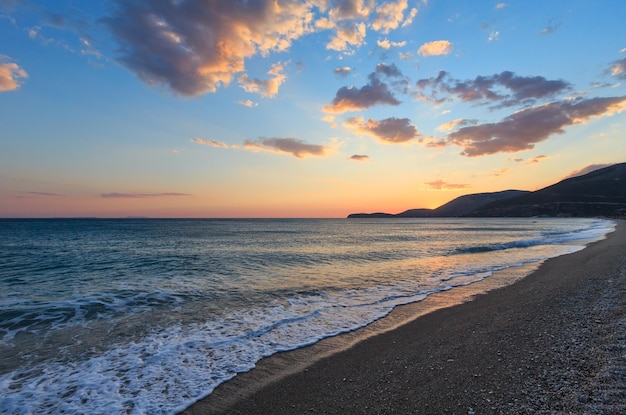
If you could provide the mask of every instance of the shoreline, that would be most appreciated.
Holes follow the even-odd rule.
[[[610,375],[611,353],[619,355],[614,365],[623,364],[619,399],[626,403],[626,361],[622,358],[626,345],[606,347],[617,336],[626,339],[626,299],[626,275],[623,248],[626,244],[626,224],[616,220],[616,229],[603,240],[589,244],[584,250],[508,271],[505,275],[430,296],[424,301],[396,308],[390,315],[360,330],[323,340],[311,346],[273,355],[260,361],[255,369],[241,374],[217,387],[208,397],[195,403],[182,413],[188,415],[220,413],[244,414],[339,413],[526,413],[559,410],[588,413],[626,413],[626,404],[618,399],[603,397],[601,380]]]

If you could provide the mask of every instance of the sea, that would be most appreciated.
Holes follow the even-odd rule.
[[[489,278],[498,278],[498,272],[574,252],[614,230],[615,222],[602,219],[555,218],[394,219],[53,219],[0,219],[0,414],[176,414],[212,392],[220,384],[252,368],[262,357],[299,348],[363,327],[389,314],[395,307],[424,300],[433,293],[447,292]]]

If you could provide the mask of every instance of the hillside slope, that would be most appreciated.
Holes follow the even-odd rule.
[[[623,216],[626,212],[626,163],[620,163],[594,171],[585,175],[567,179],[537,191],[504,200],[496,201],[485,205],[471,212],[468,216],[518,216],[522,217],[533,216]]]

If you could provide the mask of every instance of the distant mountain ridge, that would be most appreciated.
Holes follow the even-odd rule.
[[[398,214],[380,213],[362,213],[350,214],[347,218],[444,217],[519,217],[542,216],[626,216],[626,163],[621,163],[593,171],[584,175],[566,179],[545,188],[533,192],[517,190],[509,190],[497,192],[472,194],[461,196],[435,209],[411,209]]]

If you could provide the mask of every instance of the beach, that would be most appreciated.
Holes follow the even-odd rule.
[[[217,413],[240,414],[597,414],[626,414],[626,229],[623,221],[618,221],[616,231],[578,252],[546,260],[527,277],[512,276],[515,282],[480,295],[473,294],[479,287],[459,288],[457,297],[441,294],[414,306],[399,307],[388,317],[361,330],[291,352],[281,353],[259,361],[256,368],[218,387],[210,396],[187,409],[185,415]]]

